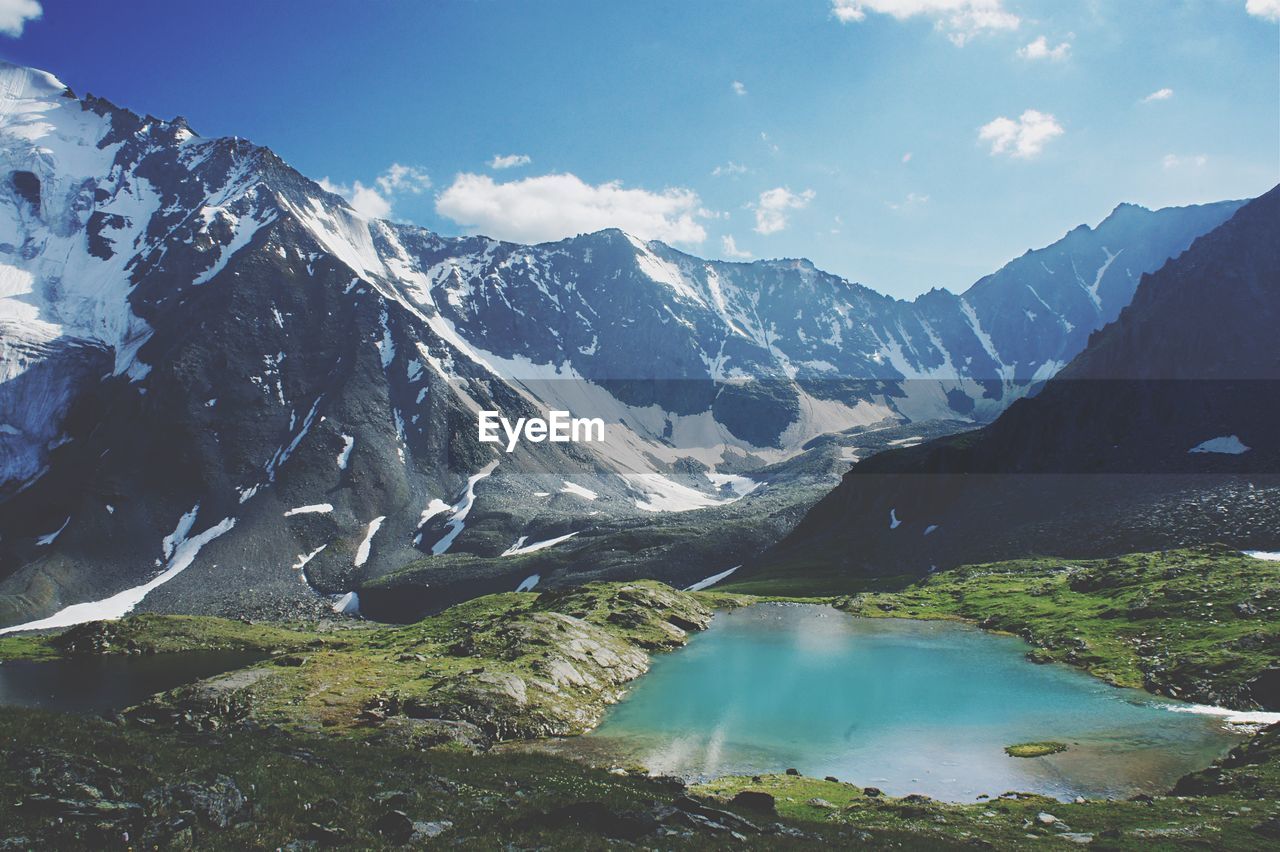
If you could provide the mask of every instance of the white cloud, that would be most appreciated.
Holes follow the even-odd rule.
[[[886,202],[887,206],[891,209],[897,212],[904,212],[921,206],[927,203],[930,199],[930,195],[911,192],[906,196],[905,200],[898,202]]]
[[[779,146],[773,142],[767,133],[762,131],[760,135],[761,140],[772,154],[778,154],[780,150]]]
[[[754,231],[763,235],[776,233],[785,229],[789,225],[788,216],[789,211],[806,208],[815,196],[814,190],[807,189],[798,194],[784,187],[778,187],[761,193],[757,202],[750,207],[755,211],[756,225]]]
[[[618,180],[592,186],[571,173],[551,174],[500,183],[485,175],[462,173],[436,199],[436,212],[465,227],[501,239],[523,242],[543,242],[616,226],[643,239],[656,239],[671,243],[700,243],[706,239],[706,231],[696,220],[710,215],[701,209],[698,195],[689,189],[671,188],[658,192],[624,188]]]
[[[511,154],[509,155],[497,155],[487,164],[492,168],[498,170],[529,165],[532,161],[530,156],[523,154]]]
[[[913,152],[907,152],[902,155],[901,162],[904,164],[910,163],[913,158]]]
[[[736,80],[732,82],[731,87],[733,91],[736,95],[743,96],[747,95],[747,89],[744,83]]]
[[[399,163],[393,163],[383,174],[376,179],[376,183],[381,191],[388,196],[401,193],[420,194],[431,186],[430,178],[425,171],[417,167],[403,165]]]
[[[1002,0],[831,0],[831,15],[844,24],[863,21],[868,11],[891,16],[900,21],[917,16],[925,16],[934,19],[936,29],[947,32],[950,40],[960,47],[983,30],[1015,30],[1020,24],[1019,17],[1005,9]]]
[[[430,178],[425,171],[417,167],[394,163],[376,179],[371,187],[358,180],[349,185],[334,183],[326,177],[317,182],[325,190],[342,196],[356,212],[369,218],[390,218],[395,196],[407,194],[419,195],[431,186]]]
[[[357,213],[369,218],[387,218],[391,211],[391,203],[374,187],[366,186],[358,180],[351,185],[337,184],[324,177],[317,182],[325,190],[342,196]]]
[[[1162,165],[1167,170],[1183,168],[1201,168],[1206,165],[1208,161],[1208,157],[1203,154],[1181,156],[1170,153],[1166,155],[1162,158]]]
[[[979,140],[991,143],[991,155],[1006,154],[1018,158],[1029,159],[1039,155],[1048,142],[1064,133],[1064,129],[1051,114],[1028,109],[1016,120],[1000,116],[979,129]]]
[[[1143,103],[1148,103],[1167,100],[1173,97],[1174,91],[1170,88],[1165,87],[1155,91],[1143,98]]]
[[[711,173],[712,177],[731,176],[738,176],[747,172],[749,170],[743,165],[729,160],[726,164],[716,166]]]
[[[722,254],[727,258],[737,260],[746,260],[753,257],[752,252],[739,249],[733,236],[729,235],[722,236]]]
[[[1250,14],[1267,20],[1276,21],[1280,21],[1280,0],[1247,0],[1246,7],[1246,11]]]
[[[21,36],[27,21],[38,19],[42,16],[42,7],[38,0],[0,0],[0,34],[16,38]]]
[[[1053,47],[1049,46],[1047,38],[1041,35],[1017,51],[1018,55],[1024,59],[1033,60],[1045,59],[1055,61],[1065,60],[1069,56],[1071,48],[1070,43],[1064,41]]]

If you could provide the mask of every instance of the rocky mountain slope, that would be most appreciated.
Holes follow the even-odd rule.
[[[600,517],[626,520],[752,500],[791,486],[749,476],[801,456],[815,438],[853,428],[943,418],[987,418],[1046,379],[1129,300],[1135,281],[1233,214],[1237,202],[1156,212],[1122,206],[1095,229],[1080,227],[1054,246],[1025,255],[960,297],[937,289],[912,302],[893,300],[797,260],[713,263],[612,230],[537,246],[441,236],[407,225],[366,219],[266,149],[237,138],[200,138],[182,121],[140,116],[93,96],[78,98],[48,73],[5,65],[0,75],[0,625],[59,625],[143,609],[268,615],[359,604],[347,592],[418,559],[455,552],[492,559],[560,546]],[[608,439],[598,444],[526,444],[509,454],[476,439],[477,410],[494,409],[513,419],[555,408],[605,420]],[[671,576],[700,577],[705,565],[677,564]]]
[[[1076,558],[1218,541],[1246,548],[1274,550],[1280,545],[1280,341],[1280,192],[1279,186],[1245,206],[1224,225],[1196,241],[1185,254],[1143,279],[1131,304],[1034,398],[1019,400],[989,426],[969,434],[878,455],[856,465],[841,482],[763,562],[743,575],[822,575],[836,583],[861,577],[924,573],[961,563],[1046,553]]]

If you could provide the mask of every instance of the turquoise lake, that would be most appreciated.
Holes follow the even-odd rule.
[[[599,728],[568,747],[593,759],[638,763],[652,771],[696,779],[797,769],[807,776],[833,776],[894,795],[921,793],[945,800],[964,801],[1014,790],[1060,797],[1125,797],[1140,792],[1164,792],[1184,773],[1204,767],[1242,739],[1217,718],[1174,710],[1181,705],[1136,690],[1118,689],[1064,665],[1034,665],[1023,658],[1029,646],[1017,638],[988,634],[962,624],[891,619],[856,619],[824,606],[764,604],[717,614],[710,628],[677,652],[655,656],[651,670],[624,701],[612,708]],[[1045,739],[1068,743],[1066,753],[1031,759],[1007,757],[1006,745]]]

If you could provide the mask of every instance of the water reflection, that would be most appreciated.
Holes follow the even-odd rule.
[[[827,606],[764,604],[718,615],[710,630],[681,651],[655,658],[652,670],[594,733],[564,747],[691,778],[779,771],[792,766],[811,776],[833,775],[900,795],[917,792],[956,801],[1018,789],[1058,796],[1116,797],[1165,790],[1183,773],[1203,767],[1240,739],[1215,719],[1169,711],[1173,703],[1133,690],[1119,690],[1063,665],[1037,666],[1025,661],[1026,644],[955,623],[851,618]],[[1010,758],[1002,751],[1007,744],[1052,739],[1069,743],[1066,753],[1035,759]]]

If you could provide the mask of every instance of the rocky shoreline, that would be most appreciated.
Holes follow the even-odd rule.
[[[607,706],[623,697],[628,683],[648,671],[650,654],[678,647],[709,624],[713,613],[691,596],[653,582],[592,585],[563,593],[498,595],[464,604],[439,617],[405,627],[370,627],[337,634],[331,642],[312,643],[304,650],[280,654],[265,663],[184,686],[159,695],[125,713],[129,719],[143,725],[182,730],[216,730],[230,726],[271,725],[300,730],[373,731],[395,740],[433,745],[448,741],[477,751],[499,741],[579,734],[597,725]]]
[[[648,580],[534,594],[509,593],[471,601],[409,626],[335,622],[312,626],[263,625],[212,619],[148,616],[78,627],[54,637],[12,637],[0,642],[0,658],[135,654],[211,648],[261,649],[272,656],[260,663],[170,690],[105,721],[0,707],[0,760],[10,771],[0,786],[0,849],[85,844],[100,848],[392,848],[449,845],[525,848],[591,848],[638,843],[667,849],[814,848],[857,843],[906,848],[1020,848],[1047,840],[1134,849],[1158,839],[1167,847],[1259,848],[1280,837],[1280,726],[1268,727],[1213,766],[1183,778],[1169,795],[1122,801],[1065,803],[1015,792],[973,805],[941,803],[922,796],[895,798],[836,779],[813,779],[793,774],[720,779],[692,787],[677,779],[647,777],[643,770],[594,767],[517,743],[584,733],[648,666],[651,654],[678,648],[710,623],[713,606],[744,605],[753,599],[724,593],[688,594]],[[926,615],[901,600],[880,615]]]
[[[1034,647],[1027,658],[1036,663],[1061,662],[1078,667],[1113,685],[1133,687],[1179,700],[1237,711],[1280,711],[1280,567],[1218,544],[1088,561],[1042,558],[976,565],[938,574],[895,592],[857,594],[837,599],[836,607],[857,616],[962,619],[985,629],[1018,635]]]

